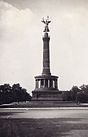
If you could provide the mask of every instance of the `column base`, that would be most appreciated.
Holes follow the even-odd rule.
[[[50,100],[48,101],[52,100],[53,102],[53,100],[62,101],[63,100],[62,96],[62,92],[58,90],[47,90],[43,91],[45,90],[38,91],[34,90],[33,92],[32,90],[32,100],[42,100],[46,101]]]

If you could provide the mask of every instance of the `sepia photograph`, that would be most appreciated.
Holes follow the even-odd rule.
[[[88,60],[87,62],[88,56],[88,1],[86,0],[0,0],[0,137],[88,137]]]

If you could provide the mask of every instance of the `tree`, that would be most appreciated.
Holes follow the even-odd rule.
[[[86,94],[88,94],[88,85],[82,84],[84,85],[80,86],[80,90],[84,92]]]
[[[71,101],[71,96],[70,91],[63,91],[62,94],[63,101]]]
[[[18,84],[14,84],[12,87],[8,84],[0,85],[0,104],[1,104],[5,103],[3,104],[7,103],[16,102],[23,101],[27,101],[31,100],[31,96],[27,93],[26,89],[22,88],[19,83]]]
[[[70,89],[71,95],[71,99],[72,101],[76,101],[77,98],[75,97],[77,97],[77,93],[81,91],[80,90],[77,86],[73,86],[71,90]]]
[[[88,102],[88,85],[82,84],[84,85],[80,86],[80,89],[83,95],[81,98],[82,101],[80,102]]]
[[[11,101],[11,97],[12,99],[11,94],[11,86],[8,84],[3,84],[5,85],[0,85],[0,103],[10,103]]]
[[[14,97],[14,101],[19,102],[20,101],[24,101],[31,100],[31,96],[27,93],[26,89],[22,88],[19,83],[18,84],[14,84],[12,87],[13,97]]]

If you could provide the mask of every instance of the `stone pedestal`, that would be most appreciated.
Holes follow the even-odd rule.
[[[32,100],[57,100],[61,101],[62,99],[62,91],[61,93],[58,89],[58,84],[57,86],[58,81],[58,77],[56,76],[46,75],[42,75],[40,76],[36,76],[35,79],[35,89],[36,90],[32,91]]]

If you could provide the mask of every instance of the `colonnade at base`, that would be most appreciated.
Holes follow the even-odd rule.
[[[58,86],[57,83],[58,85],[57,78],[56,76],[46,77],[42,76],[44,77],[38,76],[36,77],[35,78],[35,89],[39,89],[40,88],[44,89],[45,88],[49,88],[58,89]]]

